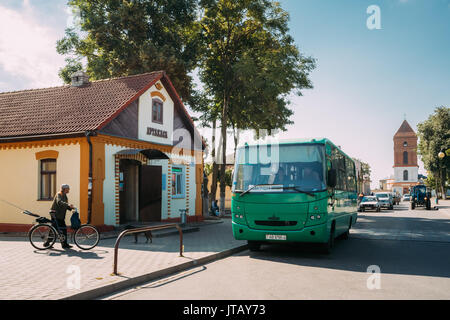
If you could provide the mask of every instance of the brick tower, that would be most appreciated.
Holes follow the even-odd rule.
[[[417,137],[414,131],[405,119],[393,138],[394,144],[394,182],[391,190],[402,195],[409,192],[409,187],[417,184],[418,182],[417,144]]]

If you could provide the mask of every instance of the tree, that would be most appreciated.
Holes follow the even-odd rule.
[[[450,108],[443,106],[436,108],[434,114],[430,115],[428,119],[423,122],[418,124],[418,134],[419,140],[418,149],[418,153],[421,157],[425,167],[433,176],[436,181],[437,190],[441,192],[442,195],[445,195],[445,185],[450,169]],[[439,156],[440,151],[444,153],[442,160]]]
[[[165,70],[182,98],[188,102],[195,98],[191,95],[192,79],[188,74],[195,67],[197,46],[191,37],[195,24],[197,9],[197,0],[98,0],[94,1],[84,0],[71,0],[67,3],[80,18],[79,24],[77,28],[66,29],[65,37],[57,42],[57,53],[67,56],[67,66],[60,70],[60,76],[66,83],[70,83],[70,76],[73,72],[81,69],[83,59],[87,59],[87,66],[86,70],[92,79],[101,79],[131,75],[160,70]]]
[[[288,108],[288,95],[294,91],[299,95],[301,89],[313,87],[308,77],[309,73],[314,67],[314,60],[301,55],[288,31],[288,13],[282,10],[279,3],[267,0],[244,0],[240,1],[224,0],[200,0],[203,13],[199,23],[199,40],[203,49],[199,52],[200,78],[205,87],[205,93],[213,101],[211,110],[218,115],[221,127],[222,147],[222,165],[220,169],[220,212],[224,214],[225,182],[225,167],[227,136],[227,129],[230,125],[236,128],[266,129],[271,130],[278,128],[285,129],[293,112]]]

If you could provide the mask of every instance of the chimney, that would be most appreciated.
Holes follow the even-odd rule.
[[[71,79],[72,80],[71,85],[74,87],[81,87],[89,84],[89,76],[84,71],[80,70],[72,74]]]

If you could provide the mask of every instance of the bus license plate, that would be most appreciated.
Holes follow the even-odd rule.
[[[266,240],[285,240],[287,239],[286,235],[274,235],[266,234]]]

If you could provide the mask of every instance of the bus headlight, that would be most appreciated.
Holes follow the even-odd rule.
[[[310,217],[311,220],[314,220],[315,218],[314,214],[313,216],[312,214]]]

